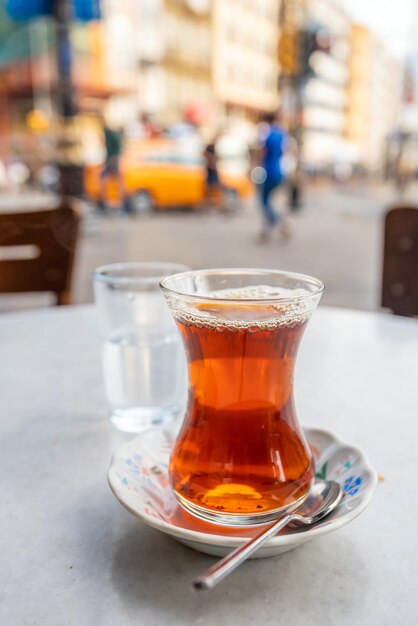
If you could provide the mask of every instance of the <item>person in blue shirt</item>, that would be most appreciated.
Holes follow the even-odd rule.
[[[267,241],[275,227],[279,227],[280,235],[288,237],[289,233],[287,225],[283,218],[272,204],[272,197],[273,193],[283,181],[284,176],[282,168],[282,160],[286,147],[287,134],[281,127],[278,121],[277,114],[272,112],[264,115],[262,120],[266,126],[262,148],[262,157],[261,162],[264,181],[259,183],[259,192],[264,221],[264,226],[260,238],[261,242]]]

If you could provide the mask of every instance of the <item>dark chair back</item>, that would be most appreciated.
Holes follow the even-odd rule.
[[[71,303],[71,279],[80,219],[79,212],[69,205],[64,205],[57,209],[20,213],[0,213],[0,247],[27,246],[34,246],[35,253],[32,258],[17,258],[0,260],[0,292],[5,293],[32,292],[52,292],[56,294],[58,305]]]
[[[385,224],[383,270],[382,295],[382,306],[389,308],[394,314],[409,316],[418,315],[418,208],[414,207],[401,206],[392,208],[386,215]]]

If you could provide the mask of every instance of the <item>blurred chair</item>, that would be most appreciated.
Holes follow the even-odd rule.
[[[45,292],[52,292],[56,294],[58,305],[70,304],[72,299],[71,294],[71,279],[80,219],[80,213],[67,203],[56,209],[28,212],[0,213],[0,248],[10,258],[0,258],[0,293]]]
[[[383,269],[382,294],[382,306],[389,308],[394,314],[409,316],[418,315],[418,208],[412,207],[398,206],[393,208],[386,214],[385,223]]]

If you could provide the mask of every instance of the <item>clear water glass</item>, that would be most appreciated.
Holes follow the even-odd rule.
[[[186,400],[187,380],[185,359],[178,331],[159,288],[161,278],[189,269],[183,265],[155,262],[115,263],[100,267],[94,272],[94,287],[102,340],[102,364],[106,398],[111,421],[118,428],[127,432],[140,432],[154,426],[162,425],[172,422],[183,412]]]

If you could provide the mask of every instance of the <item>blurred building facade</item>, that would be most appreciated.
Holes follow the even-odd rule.
[[[369,107],[370,81],[373,63],[373,55],[374,39],[370,31],[361,25],[353,24],[350,29],[350,37],[349,76],[347,91],[348,95],[346,118],[346,136],[348,141],[358,148],[358,156],[362,160],[367,158],[367,138],[369,130],[370,118]]]
[[[304,111],[303,117],[304,129],[304,157],[307,162],[316,165],[324,165],[338,160],[343,150],[345,119],[345,111],[347,103],[347,95],[349,39],[350,20],[341,7],[339,0],[311,0],[307,3],[306,12],[306,20],[307,28],[312,31],[328,37],[330,42],[329,50],[325,51],[318,49],[313,51],[309,62],[312,69],[312,76],[307,82],[303,93]]]
[[[278,11],[279,3],[275,0],[261,0],[255,3],[244,0],[138,0],[139,13],[137,25],[139,64],[138,106],[142,112],[157,115],[165,123],[172,123],[184,117],[199,124],[231,117],[255,118],[261,112],[277,108],[279,101],[277,86],[278,72],[277,52],[278,34]]]
[[[357,24],[352,24],[350,28],[350,52],[348,66],[348,77],[346,123],[346,138],[357,152],[357,161],[364,167],[373,171],[381,169],[384,163],[387,138],[396,129],[401,111],[403,74],[402,64],[391,56],[385,46],[364,26]]]
[[[161,124],[166,125],[178,122],[186,118],[194,123],[203,124],[214,114],[214,101],[212,81],[212,0],[137,0],[137,15],[136,24],[137,46],[138,84],[136,105],[139,114],[156,117]]]
[[[82,72],[81,65],[88,68],[89,64],[88,59],[93,59],[94,67],[93,72],[87,71],[90,75],[98,70],[100,78],[101,94],[106,101],[112,100],[110,115],[118,120],[134,115],[136,106],[134,100],[137,77],[137,64],[135,50],[137,34],[135,26],[136,8],[136,0],[101,0],[102,12],[103,19],[99,22],[79,26],[80,30],[89,33],[89,43],[82,51],[75,45],[75,63],[74,76],[76,82]]]
[[[373,171],[383,168],[386,139],[396,127],[402,99],[402,64],[391,57],[386,47],[367,28],[353,23],[342,8],[339,0],[283,0],[280,23],[279,57],[281,65],[280,91],[282,108],[291,128],[300,127],[299,136],[303,159],[306,165],[315,169],[329,168],[330,164],[349,168],[360,166]]]
[[[163,70],[165,77],[165,105],[163,111],[164,119],[166,123],[177,121],[186,114],[192,121],[199,122],[204,120],[213,104],[211,64],[212,50],[212,25],[211,0],[165,0],[163,7],[163,22],[164,26],[163,39],[165,48],[162,63]]]
[[[254,119],[259,113],[276,109],[279,105],[278,82],[279,67],[278,62],[279,18],[279,2],[272,0],[213,0],[213,51],[212,60],[214,96],[221,110],[226,116],[243,115]]]
[[[164,45],[163,0],[137,0],[135,21],[136,25],[136,48],[135,53],[137,60],[137,92],[138,108],[140,113],[148,115],[161,113],[166,105],[166,94],[164,74],[162,66],[162,61],[164,53]]]

